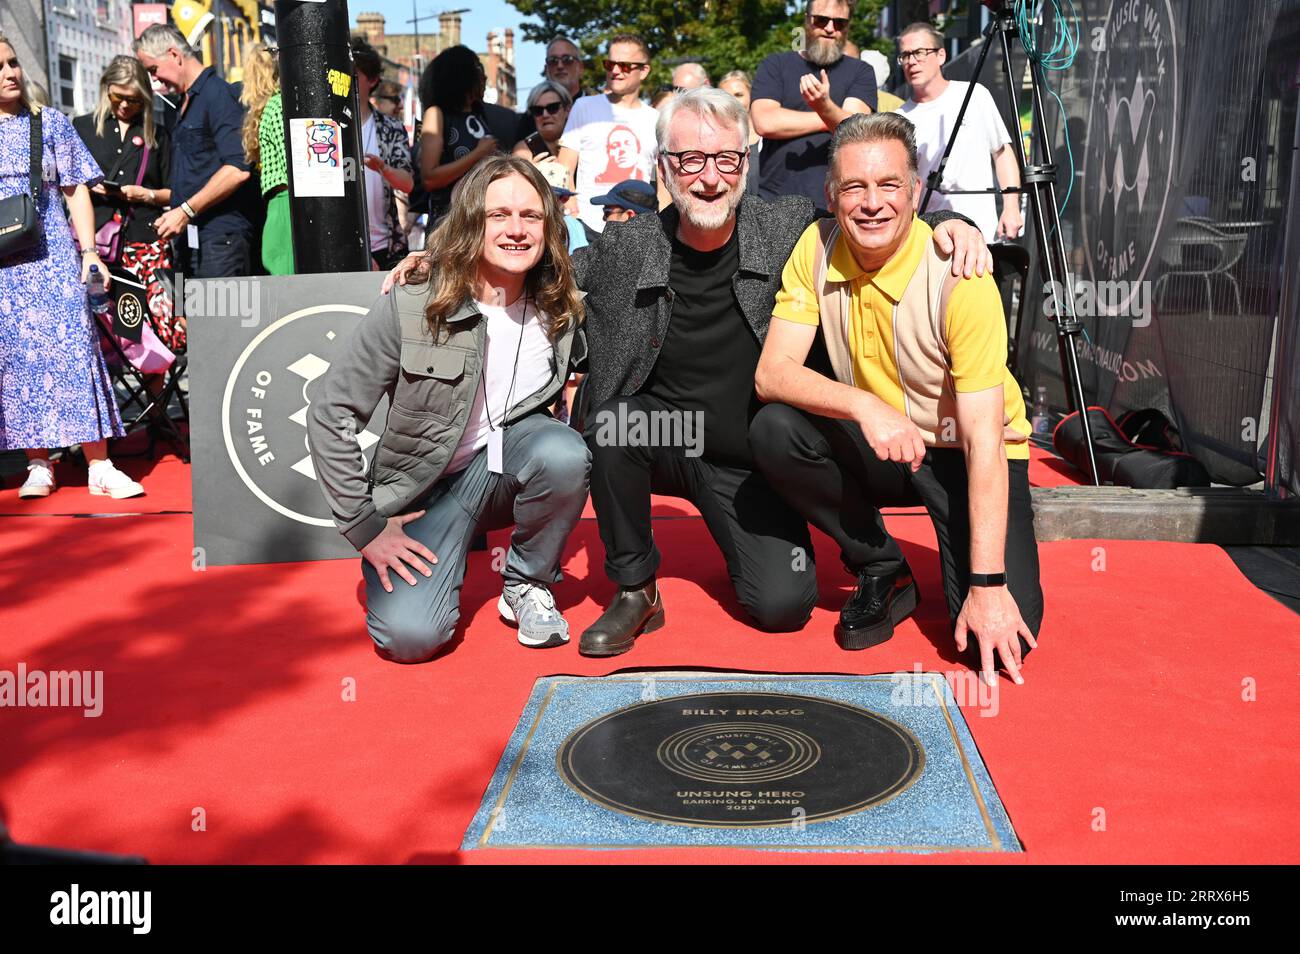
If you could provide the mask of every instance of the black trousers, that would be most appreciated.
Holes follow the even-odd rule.
[[[854,422],[818,417],[780,403],[763,406],[750,425],[750,445],[759,468],[770,484],[802,516],[838,542],[846,569],[884,576],[903,564],[902,550],[885,529],[879,507],[925,505],[936,531],[945,594],[951,620],[955,623],[969,589],[970,547],[969,493],[965,457],[960,449],[930,448],[919,470],[912,474],[909,465],[879,460]],[[1010,460],[1008,518],[1004,556],[1009,589],[1027,626],[1037,637],[1044,609],[1026,460]],[[1022,653],[1030,649],[1021,638]]]
[[[173,244],[175,270],[188,278],[244,277],[251,275],[251,254],[250,239],[247,234],[239,233],[200,237],[200,249],[192,249],[188,247],[186,233],[182,234]]]
[[[628,587],[650,579],[662,560],[651,529],[651,493],[688,498],[700,512],[713,539],[722,551],[738,600],[760,629],[792,632],[807,622],[818,599],[812,546],[805,520],[784,503],[760,475],[749,469],[712,462],[705,456],[687,457],[683,447],[631,446],[627,441],[599,439],[602,413],[628,414],[672,411],[666,403],[645,395],[614,398],[587,416],[586,440],[592,456],[591,495],[606,553],[605,569],[611,580]]]

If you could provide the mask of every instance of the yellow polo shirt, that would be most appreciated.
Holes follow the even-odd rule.
[[[853,256],[843,235],[838,236],[826,271],[829,281],[851,281],[851,310],[849,324],[849,346],[860,386],[905,415],[906,407],[896,361],[893,336],[893,308],[903,294],[934,234],[929,226],[914,217],[907,237],[897,253],[880,270],[866,273]],[[1019,385],[1006,367],[1007,333],[1001,299],[991,274],[959,280],[949,299],[946,324],[951,376],[957,392],[972,393],[1003,385],[1006,414],[1012,428],[1028,436],[1031,431]],[[820,322],[818,292],[814,285],[817,229],[815,222],[801,236],[784,268],[782,285],[772,314],[777,318],[815,327]],[[1008,459],[1029,459],[1028,442],[1005,443]]]

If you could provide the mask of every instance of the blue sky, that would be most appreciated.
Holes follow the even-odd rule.
[[[467,1],[470,5],[469,11],[461,15],[463,43],[479,52],[485,51],[487,33],[494,29],[500,34],[507,26],[515,29],[515,57],[517,84],[520,102],[541,77],[545,52],[543,45],[523,41],[519,27],[523,17],[513,6],[503,0],[415,0],[414,7],[417,12],[413,14],[412,0],[348,0],[348,10],[354,27],[357,13],[377,12],[385,15],[385,31],[391,33],[413,33],[413,26],[405,22],[415,15],[431,17],[420,22],[421,34],[437,30],[437,16],[440,12],[464,8]]]

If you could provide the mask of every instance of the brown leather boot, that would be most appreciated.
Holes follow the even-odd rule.
[[[644,587],[636,590],[620,590],[608,608],[581,636],[579,651],[581,655],[602,657],[621,654],[633,648],[638,635],[655,631],[664,625],[665,616],[656,581],[652,581]]]

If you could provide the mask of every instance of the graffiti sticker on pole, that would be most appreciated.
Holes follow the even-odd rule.
[[[296,197],[342,197],[345,193],[345,172],[342,153],[341,128],[337,121],[327,118],[291,118],[290,132],[293,192]]]

